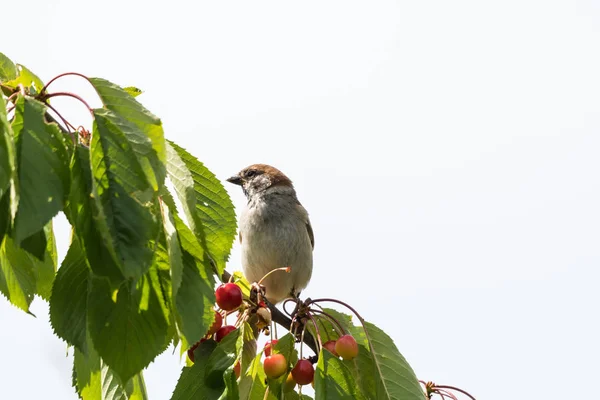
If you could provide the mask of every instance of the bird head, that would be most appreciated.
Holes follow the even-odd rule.
[[[279,170],[269,165],[263,164],[255,164],[245,168],[235,175],[227,179],[228,182],[241,186],[245,195],[249,198],[262,193],[266,191],[267,189],[275,187],[288,187],[294,189],[291,180]]]

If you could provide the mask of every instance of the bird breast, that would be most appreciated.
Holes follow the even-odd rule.
[[[291,267],[291,272],[275,272],[263,283],[267,289],[267,298],[272,301],[277,302],[288,296],[293,289],[297,292],[306,287],[312,273],[312,246],[307,230],[308,216],[305,209],[299,204],[294,196],[290,196],[283,193],[276,193],[275,195],[256,198],[250,201],[240,220],[240,231],[242,239],[242,265],[246,278],[251,282],[258,282],[266,274],[276,268]]]

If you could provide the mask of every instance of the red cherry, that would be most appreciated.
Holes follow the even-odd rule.
[[[354,338],[350,335],[342,335],[337,341],[335,347],[336,352],[345,360],[350,360],[354,358],[358,355],[358,345]]]
[[[221,328],[223,322],[223,318],[221,314],[215,311],[215,320],[213,323],[210,327],[206,335],[206,336],[210,336],[214,334],[218,331],[219,328]]]
[[[275,379],[281,376],[286,372],[288,367],[287,362],[285,358],[282,354],[274,354],[265,358],[263,365],[264,371],[267,377]]]
[[[236,329],[236,326],[227,325],[218,329],[215,335],[215,339],[218,343],[219,342],[227,335]]]
[[[264,352],[265,356],[270,356],[271,354],[271,348],[279,341],[276,339],[269,341],[265,344],[264,348]]]
[[[207,339],[203,338],[201,340],[197,342],[188,349],[187,354],[189,359],[193,362],[195,362],[194,352],[197,347],[203,342]]]
[[[239,307],[242,303],[242,292],[238,285],[234,283],[227,283],[218,287],[215,294],[216,296],[216,301],[220,308],[226,311],[230,311],[234,310]]]
[[[292,369],[291,374],[296,382],[300,385],[304,385],[308,384],[312,382],[314,377],[314,368],[311,362],[305,359],[302,359],[297,362],[296,366]]]
[[[323,348],[324,348],[329,351],[337,357],[339,357],[339,356],[335,349],[336,342],[335,340],[332,340],[328,341],[323,344]]]

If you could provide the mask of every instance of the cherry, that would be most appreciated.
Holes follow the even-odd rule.
[[[207,339],[203,338],[201,340],[197,342],[188,349],[187,354],[189,359],[193,362],[195,362],[194,352],[197,347],[203,342]]]
[[[211,326],[210,327],[206,335],[206,336],[210,336],[216,333],[221,327],[223,322],[223,318],[221,314],[215,311],[215,320]]]
[[[263,364],[264,371],[267,377],[275,379],[283,375],[287,370],[287,361],[282,354],[273,354],[273,355],[266,357]]]
[[[296,384],[296,382],[294,379],[292,374],[290,372],[287,377],[285,382],[283,386],[283,390],[286,394],[287,393],[291,391],[295,388]]]
[[[350,335],[342,335],[337,341],[335,345],[335,349],[338,354],[345,360],[350,360],[354,358],[358,355],[358,345],[354,338]]]
[[[277,339],[273,339],[273,340],[267,342],[264,347],[264,352],[265,356],[270,356],[271,354],[271,349],[278,341]]]
[[[296,382],[300,385],[304,385],[308,384],[312,382],[314,377],[314,368],[311,362],[305,359],[302,359],[297,362],[296,366],[292,369],[291,374]]]
[[[215,335],[215,339],[218,343],[219,342],[227,335],[236,329],[236,326],[227,325],[218,329]]]
[[[323,344],[323,348],[324,348],[329,351],[334,355],[339,358],[339,354],[335,351],[336,342],[335,340],[331,340],[329,341],[328,341]]]
[[[234,283],[227,283],[218,287],[215,294],[216,296],[216,301],[220,308],[226,311],[232,311],[239,307],[242,303],[242,292],[238,285]]]

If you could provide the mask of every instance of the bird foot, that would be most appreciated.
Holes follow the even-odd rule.
[[[259,306],[266,300],[266,290],[265,286],[255,282],[251,284],[250,293],[250,301]]]

